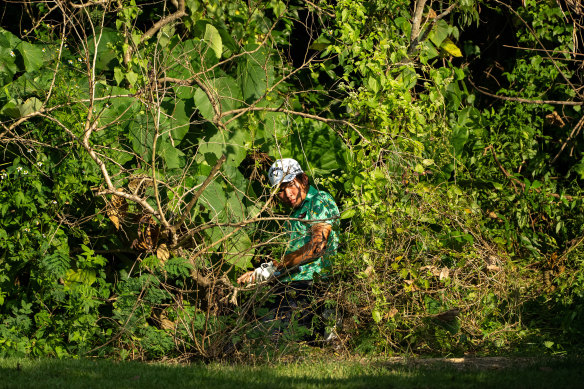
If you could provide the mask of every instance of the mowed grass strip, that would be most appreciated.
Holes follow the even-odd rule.
[[[522,364],[506,363],[504,367],[499,365],[479,367],[436,362],[430,364],[372,361],[368,362],[340,361],[322,361],[252,366],[215,363],[182,365],[157,363],[117,362],[106,360],[0,359],[0,388],[114,388],[118,389],[129,388],[153,389],[174,388],[265,388],[415,388],[584,388],[584,377],[583,360],[579,358],[563,358],[559,359],[540,359]]]

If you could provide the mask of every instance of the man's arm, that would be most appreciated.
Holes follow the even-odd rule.
[[[325,223],[319,223],[312,226],[311,231],[311,240],[299,249],[291,253],[285,255],[282,262],[273,261],[274,266],[280,270],[290,269],[302,264],[308,263],[322,256],[325,250],[332,228],[331,224]],[[255,281],[254,271],[248,271],[237,279],[237,283],[243,284]]]
[[[325,223],[319,223],[311,226],[311,240],[306,244],[297,250],[293,252],[286,254],[281,262],[274,261],[274,265],[280,270],[296,266],[310,262],[322,256],[325,250],[332,228],[331,224]]]

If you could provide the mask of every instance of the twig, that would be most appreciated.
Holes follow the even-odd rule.
[[[178,221],[170,228],[174,233],[182,225],[191,211],[198,199],[206,188],[212,181],[222,165],[226,160],[226,155],[222,155],[217,162],[206,179],[201,186],[197,191],[185,209],[182,215]],[[173,242],[174,245],[177,242]]]
[[[509,5],[499,0],[495,0],[495,2],[504,6],[510,10],[516,17],[520,19],[529,31],[533,37],[544,50],[545,46],[541,41],[533,29],[521,16],[518,12]],[[546,50],[546,55],[552,62],[554,66],[559,73],[566,82],[578,96],[582,97],[578,89],[574,86],[570,80],[559,67],[556,62]]]
[[[468,78],[469,83],[479,92],[488,96],[499,99],[509,101],[531,104],[545,104],[554,105],[575,106],[579,106],[584,105],[584,102],[570,101],[545,100],[534,100],[516,97],[502,96],[491,93],[484,90],[474,84],[472,80]]]
[[[257,111],[278,112],[307,118],[312,119],[326,123],[346,125],[355,131],[367,144],[371,142],[358,130],[356,125],[346,120],[340,119],[335,119],[325,118],[320,116],[297,111],[290,110],[283,108],[261,107],[248,107],[228,111],[221,114],[221,118],[229,115],[233,115],[248,111]]]
[[[567,139],[563,142],[561,147],[556,156],[552,159],[551,163],[553,164],[559,157],[569,142],[577,136],[582,128],[584,124],[584,116],[582,116],[576,125],[571,132]]]
[[[178,0],[178,9],[174,13],[169,15],[155,23],[151,28],[144,33],[140,39],[139,44],[142,44],[146,41],[151,38],[162,28],[168,24],[173,22],[187,15],[185,7],[185,0]],[[133,45],[128,45],[128,48],[124,56],[124,60],[129,60],[135,49]]]
[[[510,174],[502,165],[499,161],[494,150],[493,145],[488,145],[484,150],[483,155],[490,150],[493,157],[500,170],[502,171],[506,178],[510,179],[514,186],[515,192],[518,193],[517,189],[514,184],[518,184],[522,190],[525,190],[526,185],[518,179]],[[569,201],[575,200],[575,197],[567,195],[562,195],[555,193],[548,193],[544,192],[543,194],[556,198],[561,199],[563,198]],[[537,188],[529,188],[540,194],[542,193],[541,189]]]

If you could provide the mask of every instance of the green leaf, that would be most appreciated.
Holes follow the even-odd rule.
[[[273,82],[274,74],[274,68],[268,57],[267,51],[263,48],[258,49],[258,44],[245,45],[245,50],[250,53],[243,56],[238,65],[237,72],[244,100],[255,99],[261,97],[264,93],[267,87]]]
[[[374,93],[378,93],[379,91],[379,85],[377,79],[374,77],[370,76],[368,79],[368,83],[369,87]]]
[[[130,84],[130,85],[134,86],[136,83],[138,79],[138,74],[130,70],[125,75],[126,78]]]
[[[167,168],[172,169],[177,169],[183,166],[182,157],[184,157],[184,153],[180,150],[172,146],[172,145],[168,139],[168,135],[164,135],[163,137],[158,139],[164,140],[158,143],[157,153],[164,161]]]
[[[16,48],[21,55],[25,68],[27,72],[34,71],[40,69],[43,65],[43,53],[41,48],[27,42],[20,42]]]
[[[21,117],[31,114],[38,111],[42,106],[42,102],[37,98],[33,97],[28,99],[25,103],[20,106],[20,113]]]
[[[348,219],[353,217],[356,213],[356,209],[352,208],[354,209],[349,209],[342,212],[340,217],[342,218],[340,219]]]
[[[275,5],[273,7],[274,14],[278,17],[280,17],[285,13],[286,9],[286,5],[281,1],[277,1]]]
[[[240,269],[246,269],[252,266],[251,261],[255,250],[252,247],[252,241],[244,230],[239,230],[236,234],[228,239],[225,243],[226,258],[227,262],[232,264]],[[223,231],[229,233],[230,233],[229,228],[228,231]]]
[[[115,67],[114,70],[114,79],[119,86],[124,79],[124,76],[125,78],[123,71],[120,67]]]
[[[373,319],[376,323],[380,323],[382,319],[381,312],[379,310],[375,309],[372,313],[372,317]]]
[[[207,24],[204,37],[204,40],[213,51],[218,59],[220,59],[222,54],[222,39],[220,34],[218,30],[211,24]]]
[[[212,105],[206,93],[202,89],[198,88],[194,94],[194,99],[196,107],[204,118],[210,121],[214,118],[214,110]]]
[[[118,50],[120,50],[121,38],[120,34],[116,30],[109,28],[104,28],[99,32],[88,40],[88,48],[91,57],[96,56],[96,69],[101,71],[104,70],[112,70],[116,64],[119,64],[118,57]]]
[[[208,87],[214,98],[218,100],[221,107],[221,111],[224,112],[240,107],[242,98],[241,89],[235,80],[231,77],[218,77],[220,78],[213,79],[208,83]],[[205,119],[212,121],[214,116],[214,110],[208,97],[202,89],[198,88],[195,92],[194,99],[195,105]]]
[[[324,50],[329,46],[330,46],[331,42],[332,41],[328,40],[324,34],[322,34],[311,44],[309,48],[312,50],[315,50],[320,51]]]
[[[14,101],[11,101],[4,105],[0,111],[0,114],[3,115],[9,116],[11,118],[16,119],[21,117],[20,108],[20,104],[18,104]]]
[[[425,62],[429,60],[438,56],[439,54],[435,47],[432,43],[428,41],[425,41],[421,43],[420,48],[421,53],[420,54],[420,58],[422,62]]]
[[[435,25],[432,31],[429,35],[429,37],[432,42],[437,47],[441,47],[442,42],[447,38],[450,29],[449,25],[445,21],[441,19]]]
[[[219,131],[205,142],[200,145],[198,151],[201,156],[203,156],[209,165],[213,165],[222,155],[226,155],[228,163],[234,166],[238,166],[245,158],[248,150],[247,146],[251,141],[251,134],[243,129],[235,129],[229,132],[223,131]]]
[[[462,57],[462,55],[461,51],[450,39],[446,39],[442,44],[440,48],[445,51],[449,54],[455,57]]]
[[[13,50],[10,46],[4,47],[0,42],[0,86],[8,83],[11,81],[18,70],[18,67],[15,63],[15,59],[16,55]]]

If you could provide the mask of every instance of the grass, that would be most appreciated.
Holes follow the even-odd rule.
[[[564,359],[539,359],[531,362],[495,364],[480,367],[464,365],[458,366],[442,362],[422,363],[418,361],[395,363],[380,361],[359,362],[351,361],[322,361],[253,366],[222,364],[218,363],[182,365],[170,364],[150,364],[135,362],[116,362],[108,360],[0,359],[0,388],[80,388],[84,389],[101,388],[138,388],[142,389],[185,388],[263,388],[267,389],[278,388],[427,388],[580,388],[584,387],[584,372],[581,359],[568,358]]]

